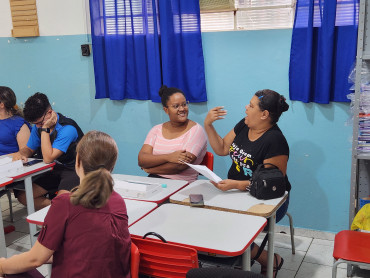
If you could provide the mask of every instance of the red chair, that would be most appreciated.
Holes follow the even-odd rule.
[[[214,155],[210,152],[206,152],[205,156],[204,156],[203,160],[200,164],[200,165],[204,165],[212,171],[213,171],[214,159]]]
[[[131,278],[138,278],[139,276],[139,272],[140,254],[137,246],[132,242],[131,245],[131,253],[130,266]]]
[[[198,258],[197,251],[192,248],[170,243],[163,242],[156,239],[148,239],[150,238],[143,239],[132,235],[132,242],[138,247],[140,254],[140,260],[139,273],[152,277],[181,278],[186,277],[186,273],[191,269],[198,268]]]
[[[348,263],[348,272],[347,274],[350,278],[352,274],[352,265],[366,266],[370,266],[370,233],[354,231],[345,230],[340,232],[335,236],[334,243],[334,247],[333,256],[335,260],[332,271],[332,277],[335,278],[337,273],[337,266],[342,263]]]

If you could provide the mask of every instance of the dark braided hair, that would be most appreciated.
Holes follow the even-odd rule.
[[[276,124],[280,118],[281,114],[289,109],[289,105],[286,102],[286,100],[284,96],[272,90],[266,89],[262,90],[258,90],[255,94],[259,99],[259,107],[262,111],[267,110],[269,113],[271,121],[271,124]]]
[[[16,96],[14,92],[11,88],[4,86],[0,86],[0,102],[4,104],[6,110],[12,114],[12,115],[21,116],[22,116],[22,112],[21,111],[16,104]]]
[[[167,104],[168,101],[170,97],[171,96],[176,93],[180,93],[185,96],[184,92],[181,90],[177,88],[173,87],[168,87],[165,85],[164,85],[160,88],[159,93],[160,98],[161,96],[161,102],[163,106],[164,107],[168,107]]]

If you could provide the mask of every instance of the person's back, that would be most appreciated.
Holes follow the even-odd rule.
[[[70,194],[63,194],[53,199],[51,207],[45,220],[46,229],[43,229],[39,237],[39,242],[49,249],[56,250],[53,256],[53,266],[52,277],[81,277],[81,273],[85,277],[130,277],[129,264],[130,266],[130,253],[131,243],[128,228],[128,218],[125,204],[123,200],[117,193],[113,192],[105,206],[101,208],[95,209],[84,208],[83,206],[70,204]],[[49,237],[45,237],[44,233],[50,235]]]
[[[37,267],[47,262],[52,262],[52,277],[70,278],[75,277],[99,277],[130,278],[130,270],[131,239],[128,229],[128,217],[124,199],[113,190],[114,181],[111,175],[117,159],[118,149],[114,140],[107,134],[97,131],[90,131],[79,142],[76,149],[76,171],[81,183],[69,193],[62,194],[53,199],[37,240],[29,252],[9,258],[0,258],[0,275],[20,273]]]

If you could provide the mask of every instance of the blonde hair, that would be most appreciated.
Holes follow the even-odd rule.
[[[76,149],[78,155],[76,162],[82,166],[85,176],[79,186],[72,191],[71,198],[71,203],[75,205],[79,204],[87,208],[100,208],[104,206],[109,198],[113,190],[113,179],[111,174],[116,162],[118,154],[118,149],[115,141],[108,134],[98,131],[89,131],[79,142]]]

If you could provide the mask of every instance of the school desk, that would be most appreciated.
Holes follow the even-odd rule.
[[[127,207],[128,220],[128,224],[129,226],[133,224],[152,211],[157,208],[157,204],[153,202],[147,202],[135,200],[125,199],[126,209]],[[39,225],[43,225],[44,221],[45,218],[50,207],[51,206],[47,206],[47,207],[35,212],[30,215],[28,215],[26,219],[28,223],[36,224]]]
[[[0,208],[0,257],[7,257],[6,245],[4,231],[3,221],[1,207]],[[0,178],[0,190],[3,190],[5,186],[11,183],[12,183],[13,179],[12,178],[4,177],[2,178]]]
[[[41,162],[30,166],[24,166],[21,168],[17,169],[16,173],[10,177],[13,178],[13,182],[24,181],[26,197],[27,205],[27,213],[28,215],[32,214],[35,210],[34,209],[34,202],[32,186],[32,178],[36,176],[51,170],[54,166],[56,162],[48,164]],[[33,235],[37,234],[36,233],[36,226],[32,224],[29,224],[30,235],[31,239],[31,244],[33,245],[35,243]],[[29,161],[34,160],[31,158],[29,158]]]
[[[164,204],[144,217],[129,228],[130,234],[141,237],[148,232],[154,232],[162,236],[166,241],[192,247],[198,251],[212,253],[229,256],[243,255],[243,269],[250,270],[250,250],[249,246],[263,229],[267,223],[266,219],[262,217],[243,214],[239,214],[222,211],[172,204]]]
[[[131,182],[134,187],[136,182],[138,185],[142,184],[159,184],[159,190],[152,195],[145,197],[141,198],[126,196],[120,193],[121,196],[126,199],[132,199],[144,201],[154,202],[158,204],[162,203],[166,200],[173,194],[186,186],[189,182],[181,180],[176,180],[157,178],[146,177],[129,175],[117,174],[112,174],[114,180],[119,180]]]
[[[268,277],[272,277],[273,272],[274,258],[274,237],[276,218],[276,212],[280,206],[284,203],[287,198],[287,191],[283,197],[269,200],[259,200],[252,196],[251,196],[249,192],[242,192],[238,190],[232,190],[224,192],[218,189],[207,180],[197,180],[170,197],[170,202],[183,205],[190,205],[189,198],[189,194],[202,194],[204,201],[204,208],[219,210],[244,214],[260,216],[268,218],[269,222],[268,261]]]

